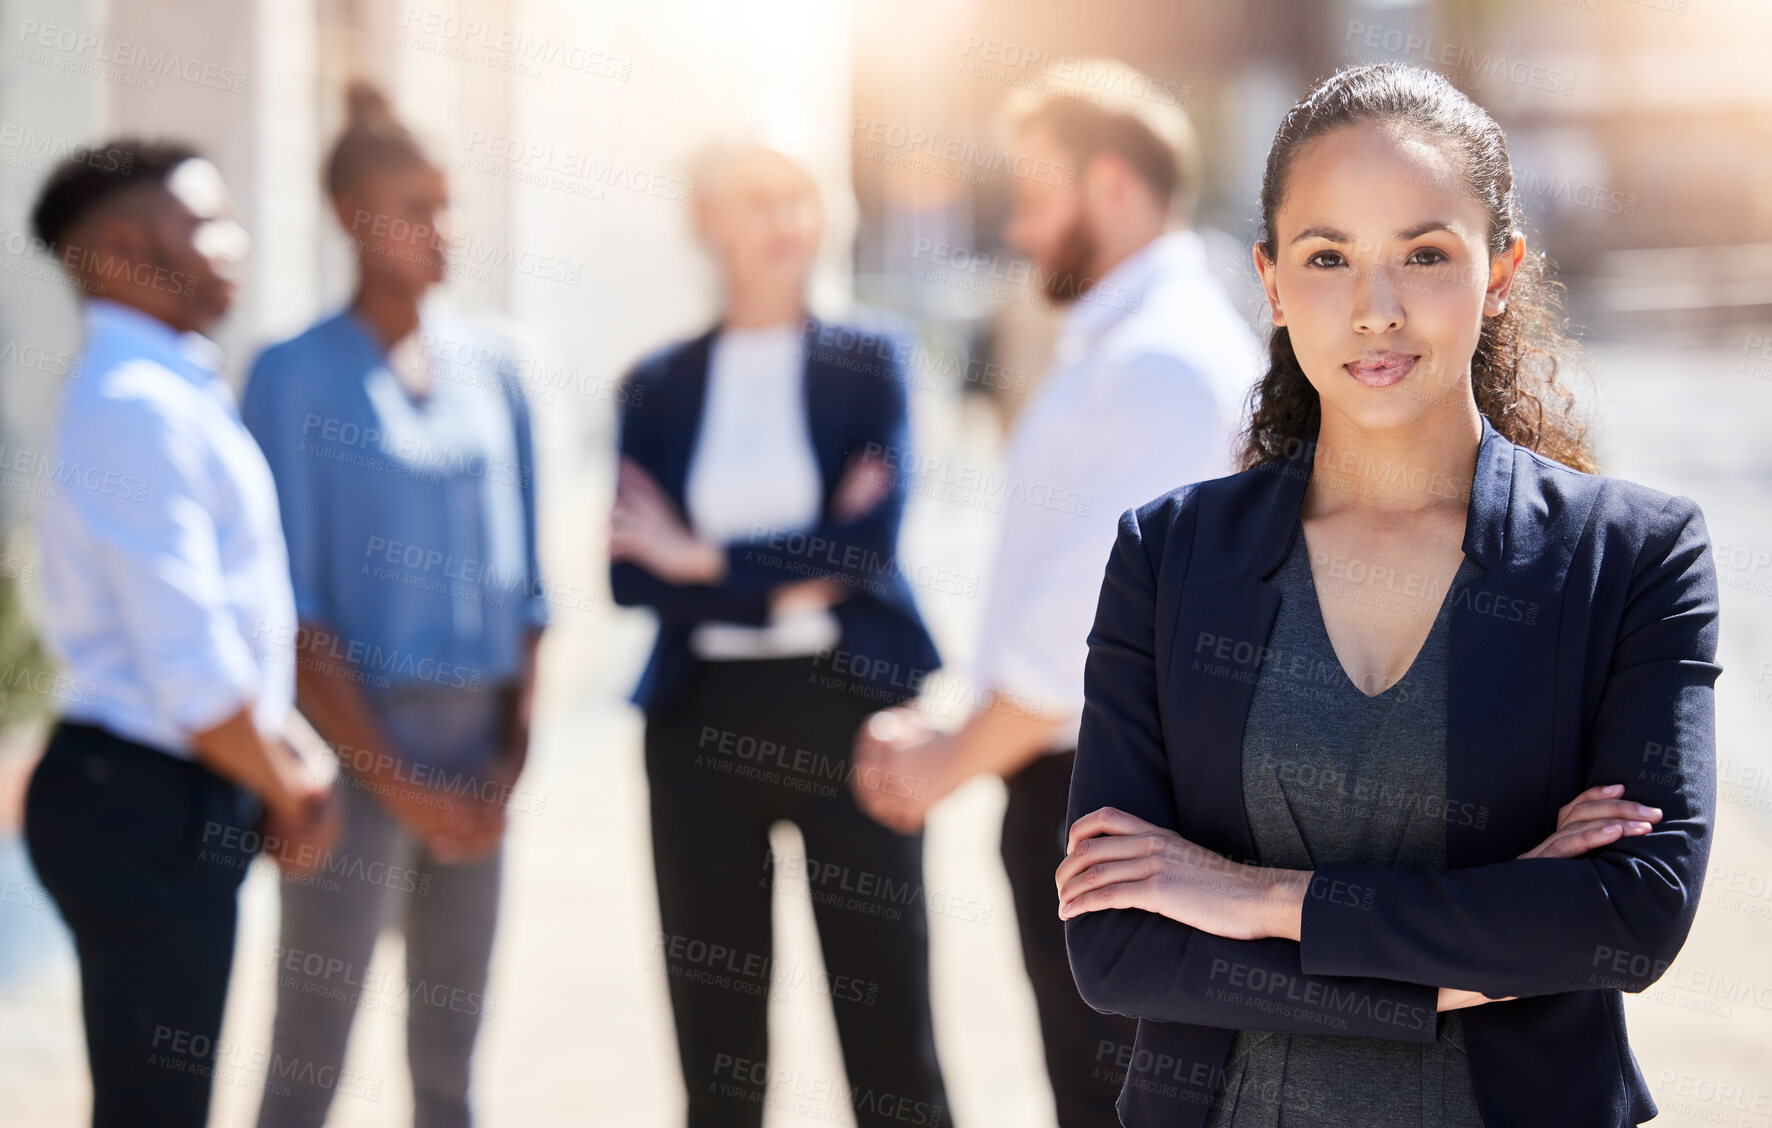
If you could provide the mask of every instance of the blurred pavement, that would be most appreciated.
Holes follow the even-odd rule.
[[[604,605],[559,614],[547,645],[542,707],[526,786],[542,797],[540,812],[512,814],[503,922],[477,1072],[478,1104],[485,1128],[548,1128],[591,1124],[659,1128],[678,1124],[682,1106],[662,974],[652,949],[656,932],[637,715],[622,702],[650,638],[646,618]],[[1663,1111],[1655,1125],[1772,1124],[1772,741],[1772,565],[1753,567],[1753,555],[1771,553],[1772,365],[1748,358],[1748,339],[1715,345],[1617,344],[1598,350],[1606,471],[1698,499],[1714,539],[1739,565],[1720,563],[1724,626],[1719,705],[1721,797],[1713,864],[1697,926],[1680,959],[1653,990],[1626,998],[1633,1048]],[[1002,786],[987,780],[970,785],[941,808],[929,829],[927,889],[992,906],[988,924],[937,916],[932,921],[938,1035],[956,1123],[962,1128],[1007,1125],[1049,1128],[1054,1118],[1039,1063],[1032,998],[1022,976],[1009,894],[995,853]],[[59,925],[12,842],[0,849],[0,1087],[13,1128],[63,1128],[81,1123],[87,1100],[74,965]],[[249,1126],[265,1076],[252,1065],[268,1044],[271,952],[276,936],[276,879],[262,861],[242,890],[242,921],[212,1126]],[[823,1096],[843,1088],[833,1024],[824,998],[804,984],[771,1001],[775,1077],[768,1125],[849,1124],[848,1112]],[[402,1021],[396,1013],[365,1011],[358,1018],[346,1067],[363,1082],[334,1104],[333,1128],[408,1124]],[[989,566],[993,523],[978,510],[918,497],[907,524],[906,558],[981,576]],[[607,468],[598,456],[561,488],[582,499],[583,528],[556,531],[551,558],[585,560],[581,574],[560,579],[604,590],[598,575]],[[956,426],[951,403],[917,404],[923,450],[993,464],[997,444],[976,412]],[[777,966],[813,982],[820,966],[806,899],[777,896]],[[980,609],[973,598],[919,594],[951,661],[965,657]],[[390,933],[377,951],[378,969],[396,967],[401,942]],[[797,836],[784,830],[777,849],[797,850]]]

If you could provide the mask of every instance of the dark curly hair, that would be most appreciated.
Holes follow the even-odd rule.
[[[53,253],[60,253],[64,241],[79,224],[114,203],[121,195],[144,185],[163,185],[177,167],[202,155],[194,148],[181,142],[119,137],[100,146],[76,146],[58,163],[42,187],[32,210],[31,221],[34,234]]]
[[[1343,69],[1324,81],[1286,114],[1274,137],[1262,179],[1260,250],[1270,263],[1276,260],[1276,221],[1296,158],[1307,143],[1343,127],[1370,122],[1394,125],[1442,143],[1460,157],[1467,188],[1489,215],[1489,254],[1504,255],[1523,226],[1524,217],[1502,130],[1489,114],[1439,74],[1416,66],[1389,63]],[[1471,383],[1477,407],[1502,437],[1585,473],[1596,469],[1586,430],[1563,376],[1576,366],[1580,351],[1566,334],[1559,284],[1550,278],[1546,256],[1530,248],[1516,273],[1504,312],[1485,319],[1471,362]],[[1286,327],[1279,326],[1269,339],[1269,370],[1250,394],[1250,418],[1240,459],[1244,468],[1282,461],[1314,438],[1320,422],[1320,399],[1299,365]]]

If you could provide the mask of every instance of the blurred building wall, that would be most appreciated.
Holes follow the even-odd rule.
[[[237,309],[217,331],[237,385],[257,348],[292,334],[349,297],[350,251],[321,194],[320,164],[344,117],[343,88],[354,75],[374,79],[437,153],[463,221],[443,299],[501,324],[522,347],[542,445],[545,549],[575,584],[593,581],[620,377],[641,353],[710,324],[717,306],[714,279],[690,231],[694,153],[713,136],[759,138],[807,161],[826,196],[830,227],[815,282],[815,304],[828,315],[848,308],[855,207],[843,145],[848,130],[851,51],[849,5],[818,0],[657,0],[644,4],[495,0],[0,0],[0,229],[6,240],[0,283],[0,440],[9,449],[42,450],[60,388],[79,346],[75,296],[48,257],[31,250],[27,214],[44,176],[70,147],[124,133],[177,137],[196,143],[222,167],[255,247]],[[28,490],[0,490],[0,522],[16,528],[31,506]]]
[[[78,327],[72,294],[48,258],[33,252],[28,215],[39,183],[68,145],[95,137],[108,111],[109,92],[103,81],[52,64],[59,60],[79,65],[80,58],[38,47],[34,38],[48,28],[65,28],[88,35],[103,26],[106,4],[101,0],[0,0],[0,239],[0,436],[8,457],[40,451],[43,425],[77,349]],[[0,489],[0,522],[9,528],[28,510],[32,495],[28,489]]]

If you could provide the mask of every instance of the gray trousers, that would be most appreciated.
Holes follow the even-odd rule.
[[[342,1069],[351,1024],[359,1007],[405,1015],[417,1128],[470,1126],[469,1090],[472,1052],[481,1017],[491,1006],[485,992],[497,915],[503,850],[465,864],[441,864],[387,812],[366,784],[346,772],[339,778],[342,830],[326,864],[311,879],[283,881],[281,936],[275,960],[276,1014],[258,1128],[320,1128],[335,1095],[384,1101],[387,1078],[356,1076]],[[381,718],[402,754],[427,766],[422,782],[451,791],[485,783],[485,769],[501,738],[498,692],[468,693],[429,689],[403,692],[378,704]],[[379,932],[389,923],[404,929],[406,974],[371,973],[369,966]]]

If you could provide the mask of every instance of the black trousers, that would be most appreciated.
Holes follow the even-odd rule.
[[[1007,780],[1008,794],[1000,849],[1010,881],[1026,966],[1036,999],[1048,1072],[1061,1128],[1117,1127],[1120,1123],[1115,1107],[1136,1031],[1135,1019],[1096,1012],[1080,998],[1069,964],[1053,873],[1066,854],[1068,792],[1075,751],[1043,756]]]
[[[816,1119],[829,1119],[835,1108],[849,1103],[860,1125],[948,1125],[950,1116],[934,1045],[921,836],[900,836],[874,822],[854,803],[849,782],[853,735],[868,713],[898,703],[798,658],[698,663],[681,694],[647,720],[645,739],[654,855],[662,929],[654,944],[655,960],[666,971],[692,1128],[761,1125],[769,1084],[767,1006],[771,990],[805,991],[831,998],[848,1079],[779,1074],[769,1102]],[[809,889],[826,972],[776,964],[772,946],[772,895],[778,883],[784,891]],[[769,848],[769,826],[779,819],[795,822],[805,841],[804,875],[781,872]]]
[[[203,1128],[207,1116],[235,935],[236,893],[257,848],[258,801],[196,762],[181,760],[87,725],[63,723],[55,731],[28,787],[25,814],[26,842],[34,868],[73,934],[80,967],[84,1024],[94,1096],[93,1128]]]

